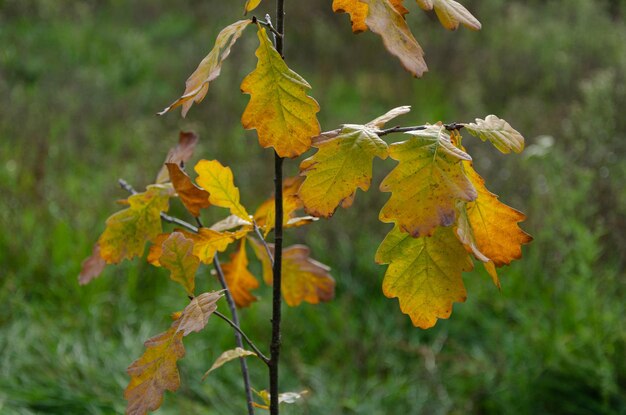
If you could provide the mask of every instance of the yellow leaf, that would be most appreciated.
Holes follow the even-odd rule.
[[[190,296],[194,296],[195,282],[195,275],[200,263],[200,259],[193,254],[193,241],[187,238],[180,232],[173,232],[162,244],[162,254],[159,259],[159,263],[170,271],[170,278],[174,281],[182,285]]]
[[[185,207],[193,216],[198,217],[200,216],[200,209],[207,208],[211,205],[209,201],[209,193],[195,185],[187,174],[182,170],[178,164],[174,163],[165,163],[173,186]]]
[[[179,134],[179,141],[177,145],[170,149],[165,159],[165,163],[174,163],[180,165],[184,165],[192,156],[199,138],[194,132],[187,132],[181,131]],[[166,166],[164,164],[156,177],[155,184],[162,184],[170,181],[169,174]]]
[[[381,210],[379,218],[383,222],[395,222],[404,230],[415,236],[430,236],[437,226],[448,226],[454,224],[456,217],[455,204],[457,200],[471,201],[476,198],[476,191],[464,173],[460,160],[472,160],[467,154],[453,145],[443,126],[433,125],[422,131],[411,132],[414,137],[406,141],[392,144],[390,148],[390,156],[400,162],[382,182],[380,187],[381,191],[392,192],[391,197]]]
[[[222,64],[229,55],[232,47],[242,34],[244,30],[252,21],[248,19],[235,22],[223,29],[218,35],[214,46],[210,53],[203,59],[197,68],[186,81],[186,87],[182,96],[168,107],[159,113],[160,116],[181,105],[182,105],[182,115],[184,118],[194,102],[199,103],[203,100],[207,93],[209,88],[209,83],[215,79],[220,75]]]
[[[461,272],[473,270],[472,261],[461,243],[456,239],[452,227],[438,227],[432,237],[413,238],[410,234],[401,231],[396,225],[389,233],[381,244],[376,254],[376,263],[389,264],[383,283],[383,293],[390,298],[398,297],[402,312],[409,315],[414,325],[424,329],[434,326],[438,318],[448,318],[451,314],[453,302],[465,302],[466,292],[462,279]]]
[[[247,0],[244,7],[244,14],[253,10],[258,7],[258,6],[261,2],[261,0]]]
[[[226,363],[233,360],[241,357],[252,356],[257,356],[256,353],[237,347],[237,348],[223,352],[216,360],[213,364],[210,369],[205,372],[202,379],[203,380],[213,371],[224,365]]]
[[[98,243],[96,243],[93,248],[91,256],[87,258],[82,262],[81,269],[78,279],[80,285],[84,285],[88,283],[99,276],[103,270],[105,268],[106,264],[105,260],[101,257],[100,251],[100,247]]]
[[[185,356],[185,350],[181,339],[192,331],[199,331],[205,326],[210,315],[215,309],[215,302],[221,297],[221,293],[205,293],[193,299],[167,331],[149,339],[145,343],[146,350],[142,356],[128,367],[127,371],[131,378],[129,383],[123,394],[127,402],[126,415],[144,415],[159,408],[163,400],[163,395],[166,390],[175,391],[180,387],[180,378],[176,362]]]
[[[194,241],[194,255],[198,256],[203,263],[207,264],[211,264],[216,253],[225,251],[229,245],[239,239],[243,238],[247,233],[251,231],[251,228],[243,228],[235,232],[231,232],[227,231],[221,232],[206,228],[200,228],[198,234],[185,233],[186,237],[191,237]]]
[[[488,140],[501,152],[507,154],[511,152],[519,153],[523,151],[524,147],[524,137],[507,122],[494,115],[488,115],[484,120],[477,118],[475,123],[469,123],[464,125],[468,132],[484,141]]]
[[[238,250],[230,256],[230,262],[223,264],[222,268],[227,285],[237,306],[241,308],[248,306],[257,299],[250,291],[259,287],[258,280],[248,271],[248,261],[245,248],[245,239],[242,239]]]
[[[234,184],[233,173],[229,167],[224,167],[218,160],[200,160],[195,167],[195,172],[199,175],[196,180],[209,194],[209,200],[213,205],[230,209],[231,214],[235,215],[249,222],[250,216],[240,202],[240,197],[239,190]]]
[[[481,23],[461,4],[454,0],[417,0],[418,5],[425,10],[431,10],[434,8],[438,18],[444,27],[449,30],[456,30],[459,26],[461,24],[472,30],[481,30]]]
[[[329,274],[330,268],[325,265],[314,260],[309,257],[310,251],[305,245],[293,245],[283,250],[282,275],[282,287],[281,291],[288,306],[297,306],[303,301],[313,304],[330,301],[334,296],[335,281]],[[265,281],[271,285],[273,279],[269,279]]]
[[[309,248],[303,245],[294,245],[283,249],[282,262],[282,278],[281,291],[286,303],[290,306],[297,306],[303,301],[313,304],[330,301],[334,296],[335,281],[329,273],[329,267],[309,257],[310,252]],[[254,239],[250,238],[255,254],[262,264],[263,278],[268,285],[272,285],[273,279],[272,263],[264,246]],[[274,255],[274,244],[268,244],[271,254]]]
[[[328,139],[321,139],[314,142],[313,146],[319,149],[317,153],[302,162],[300,166],[301,174],[307,177],[297,193],[304,204],[306,212],[315,216],[330,217],[340,204],[344,207],[348,207],[352,203],[357,187],[366,192],[370,186],[372,175],[372,163],[375,156],[385,160],[388,153],[388,145],[378,137],[373,129],[362,125],[348,125],[343,126],[340,133],[335,137]]]
[[[150,185],[145,192],[133,195],[128,198],[129,207],[110,216],[106,222],[106,229],[99,239],[100,255],[108,263],[118,263],[124,259],[131,259],[136,256],[142,256],[146,241],[152,241],[162,230],[160,213],[168,211],[169,205],[168,201],[173,192],[170,185]]]
[[[470,162],[464,162],[464,167],[469,179],[478,192],[478,196],[475,201],[467,204],[467,213],[469,222],[472,228],[478,249],[498,267],[509,264],[513,260],[521,258],[522,254],[521,245],[531,243],[532,237],[519,228],[518,223],[526,219],[524,214],[500,202],[497,196],[490,192],[485,186],[484,180],[473,168]]]
[[[351,20],[353,33],[365,32],[368,28],[365,22],[368,12],[368,6],[364,2],[357,0],[334,0],[332,6],[334,12],[339,13],[349,13]],[[403,0],[390,0],[390,2],[397,12],[403,15],[409,12],[402,4]]]
[[[264,148],[273,147],[279,156],[294,158],[308,150],[311,145],[311,138],[320,134],[320,129],[316,114],[319,110],[319,106],[315,100],[306,94],[311,87],[302,77],[290,69],[272,45],[266,34],[265,30],[259,25],[258,37],[261,44],[256,52],[258,63],[256,69],[245,78],[241,85],[242,92],[251,95],[250,100],[242,116],[242,124],[245,129],[256,129],[260,144]]]
[[[286,225],[294,216],[295,211],[302,208],[303,204],[298,195],[298,190],[305,178],[297,176],[293,177],[285,178],[283,182],[283,224]],[[254,219],[259,227],[264,229],[265,237],[274,228],[275,220],[275,199],[274,196],[264,201],[254,214]]]
[[[388,51],[400,60],[404,68],[414,76],[419,77],[428,70],[423,57],[424,53],[422,49],[412,34],[401,12],[388,0],[362,0],[369,8],[367,17],[365,21],[371,31],[381,36],[384,44]]]

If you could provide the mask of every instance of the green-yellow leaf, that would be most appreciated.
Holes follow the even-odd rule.
[[[152,240],[162,232],[160,213],[169,210],[169,199],[173,192],[171,185],[150,185],[145,192],[130,196],[127,200],[129,207],[110,216],[106,222],[106,229],[99,239],[100,255],[108,263],[118,263],[124,259],[131,259],[136,256],[142,256],[144,251],[145,243]]]
[[[229,167],[224,167],[218,160],[201,160],[195,165],[195,170],[198,175],[196,180],[201,187],[209,193],[209,200],[213,205],[230,209],[231,214],[238,216],[244,220],[249,221],[250,217],[243,205],[240,202],[240,196],[239,189],[235,186],[233,174]]]
[[[376,135],[374,129],[361,125],[347,125],[343,126],[338,136],[329,139],[323,136],[313,142],[313,146],[319,149],[317,153],[302,162],[300,166],[301,172],[306,178],[299,191],[299,196],[304,204],[306,212],[315,216],[330,217],[338,206],[349,207],[353,201],[357,187],[366,192],[370,186],[372,175],[372,163],[375,156],[385,160],[388,153],[388,145]]]
[[[248,306],[257,299],[250,291],[259,287],[259,283],[256,278],[252,275],[248,269],[248,261],[246,253],[245,244],[246,239],[243,238],[237,251],[231,255],[229,262],[222,265],[222,267],[227,285],[237,306],[241,308]]]
[[[409,315],[414,325],[424,329],[434,326],[438,318],[448,318],[451,314],[453,302],[465,302],[466,292],[461,276],[462,272],[473,270],[473,264],[463,245],[457,240],[452,227],[438,227],[433,236],[414,238],[409,234],[401,231],[396,225],[384,239],[376,254],[376,263],[389,264],[383,283],[383,293],[390,298],[398,297],[402,312]]]
[[[319,110],[319,106],[315,100],[306,94],[311,86],[299,75],[290,69],[268,39],[265,29],[259,25],[258,37],[261,44],[256,52],[258,63],[256,69],[245,78],[241,85],[242,92],[251,95],[250,100],[242,116],[242,124],[245,129],[256,129],[261,146],[265,148],[273,147],[280,157],[296,157],[308,150],[311,145],[311,138],[320,134],[320,129],[316,114]]]
[[[444,27],[449,30],[456,30],[459,26],[461,24],[472,30],[481,30],[481,23],[461,4],[454,0],[417,0],[418,5],[425,10],[431,10],[434,8],[438,18]]]
[[[501,152],[507,154],[511,152],[520,153],[524,148],[524,137],[507,122],[494,115],[488,115],[484,120],[477,118],[475,123],[469,123],[464,125],[469,133],[479,138],[484,141],[488,140]]]
[[[170,278],[177,283],[181,284],[190,296],[194,296],[195,282],[195,275],[200,263],[199,258],[193,254],[193,240],[187,238],[180,232],[174,232],[162,243],[162,253],[159,259],[160,264],[164,267],[170,270]]]
[[[220,75],[222,65],[224,61],[229,55],[232,47],[242,34],[245,29],[252,22],[249,18],[235,22],[223,29],[218,35],[214,46],[210,53],[202,60],[198,67],[186,81],[186,87],[182,96],[168,107],[159,113],[160,116],[181,105],[183,106],[182,112],[184,118],[194,102],[199,103],[203,100],[207,93],[209,88],[209,83],[215,79]]]
[[[413,137],[407,141],[391,144],[390,149],[390,156],[400,162],[382,182],[380,187],[381,191],[392,191],[390,199],[383,207],[379,215],[381,222],[393,222],[399,225],[401,229],[415,236],[430,236],[437,226],[449,226],[456,222],[456,200],[473,201],[478,194],[464,173],[460,160],[471,160],[470,156],[453,145],[444,127],[440,125],[433,125],[425,130],[412,132]]]
[[[250,351],[237,347],[237,348],[223,352],[216,360],[208,371],[205,372],[202,379],[203,380],[213,371],[217,369],[227,363],[235,359],[248,356],[257,356],[255,352]]]
[[[414,76],[419,77],[428,70],[424,58],[424,52],[412,34],[403,16],[394,6],[389,0],[362,0],[369,8],[367,17],[365,21],[371,31],[381,36],[384,44],[388,51],[400,60],[404,68]]]

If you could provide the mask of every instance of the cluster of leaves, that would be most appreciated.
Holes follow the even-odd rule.
[[[207,95],[210,83],[219,76],[224,61],[247,27],[256,24],[259,43],[256,68],[242,81],[241,91],[251,97],[241,119],[244,129],[256,129],[260,146],[273,149],[280,157],[296,158],[314,147],[318,151],[300,163],[300,175],[283,181],[284,227],[302,226],[332,215],[338,207],[351,207],[358,188],[366,192],[371,184],[373,158],[390,158],[398,162],[379,186],[381,191],[392,193],[378,215],[382,222],[395,224],[379,246],[375,261],[388,266],[383,283],[384,295],[399,299],[401,311],[409,315],[414,325],[425,329],[450,315],[453,303],[465,301],[466,294],[461,275],[473,268],[472,256],[483,264],[499,288],[497,268],[521,257],[521,246],[532,239],[517,226],[525,215],[501,203],[485,186],[462,144],[461,129],[488,142],[504,153],[523,151],[524,138],[505,121],[491,115],[471,123],[441,124],[384,129],[386,123],[409,112],[410,107],[398,107],[366,124],[346,124],[335,130],[322,132],[316,115],[320,106],[307,94],[312,87],[286,64],[266,32],[266,27],[279,37],[270,23],[251,18],[235,22],[219,32],[213,48],[187,80],[184,93],[160,114],[181,106],[183,116]],[[198,139],[193,133],[181,133],[179,144],[171,150],[157,178],[143,193],[134,193],[122,203],[128,207],[110,216],[90,258],[85,261],[79,280],[85,284],[100,274],[105,265],[143,256],[147,242],[151,243],[147,259],[150,264],[168,270],[171,279],[181,285],[192,302],[180,313],[175,314],[171,329],[147,341],[145,354],[129,367],[130,382],[126,392],[129,414],[144,414],[159,407],[165,390],[177,390],[179,383],[176,361],[184,356],[183,337],[204,327],[223,292],[195,293],[195,278],[201,264],[214,265],[217,255],[236,245],[223,269],[225,287],[238,307],[247,307],[257,299],[252,291],[259,287],[259,280],[250,272],[246,245],[248,241],[260,263],[265,283],[272,285],[273,248],[264,238],[272,231],[276,215],[274,198],[267,199],[252,216],[241,202],[231,169],[214,160],[200,160],[195,166],[195,183],[184,170]],[[407,27],[403,0],[333,0],[333,10],[350,14],[354,33],[369,29],[381,36],[387,49],[416,77],[427,71],[421,48]],[[334,297],[335,283],[326,266],[312,259],[308,247],[296,244],[283,250],[281,293],[289,306],[327,301]],[[425,11],[434,9],[444,27],[455,30],[460,24],[478,30],[481,24],[461,5],[453,0],[416,0]],[[167,215],[170,200],[177,196],[191,216],[197,219],[198,227]],[[230,215],[209,227],[201,226],[201,211],[212,206],[228,209]],[[256,354],[238,348],[221,356],[214,368],[231,359]],[[407,140],[389,144],[381,138],[396,131],[410,135]],[[182,226],[163,233],[162,219]],[[261,0],[247,0],[245,11],[253,10]],[[303,209],[308,216],[299,216],[298,211]]]

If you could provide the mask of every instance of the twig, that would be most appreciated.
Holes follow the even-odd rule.
[[[213,314],[217,316],[229,324],[237,333],[241,335],[241,336],[257,355],[265,364],[269,364],[269,360],[258,348],[248,337],[240,328],[240,327],[223,314],[215,310]],[[242,348],[242,346],[238,346]]]
[[[402,127],[398,126],[382,130],[377,131],[376,134],[380,137],[388,134],[395,133],[402,133],[406,132],[424,130],[430,126],[428,125],[421,125],[419,126],[414,126]],[[459,130],[466,126],[462,123],[458,123],[454,122],[449,124],[443,124],[447,131]]]
[[[274,264],[274,260],[273,255],[269,246],[266,241],[257,224],[253,219],[253,226],[254,230],[261,242],[261,243],[264,247],[272,265]]]
[[[283,38],[282,37],[283,35],[274,28],[271,22],[272,21],[268,19],[268,16],[266,16],[266,20],[264,21],[259,19],[255,16],[252,16],[252,23],[257,23],[268,28],[270,32],[274,34],[275,36]]]

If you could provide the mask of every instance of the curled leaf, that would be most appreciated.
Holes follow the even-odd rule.
[[[200,209],[207,208],[212,204],[209,201],[209,193],[194,184],[186,173],[182,170],[178,164],[174,163],[165,163],[173,186],[185,207],[194,217],[200,217]]]
[[[449,30],[456,30],[459,26],[461,24],[472,30],[481,30],[481,23],[461,4],[454,0],[417,0],[418,5],[425,10],[431,10],[434,8],[438,18],[444,27]]]
[[[507,122],[494,115],[488,115],[484,120],[477,118],[475,123],[469,123],[464,126],[469,133],[479,138],[483,141],[489,140],[497,149],[503,153],[507,154],[511,152],[520,153],[524,148],[524,137]]]
[[[208,375],[213,371],[224,365],[226,363],[233,360],[241,357],[252,356],[257,356],[256,353],[237,347],[237,348],[223,352],[216,360],[213,364],[210,369],[206,371],[201,380],[205,380]]]
[[[158,114],[162,115],[177,107],[182,105],[182,115],[184,118],[194,102],[199,103],[203,100],[208,91],[210,82],[217,78],[220,74],[222,65],[225,60],[229,55],[232,47],[242,34],[245,29],[252,22],[249,18],[235,22],[223,29],[218,35],[214,46],[210,53],[203,59],[197,68],[186,81],[186,87],[183,95],[169,106]]]
[[[179,134],[179,141],[177,145],[170,149],[165,159],[165,163],[174,163],[183,166],[192,156],[199,138],[194,132],[187,132],[181,131]],[[166,166],[164,164],[159,172],[155,181],[156,184],[162,184],[170,181],[169,174]]]
[[[98,243],[96,243],[93,248],[91,255],[82,262],[81,269],[78,279],[80,285],[86,285],[91,281],[99,276],[102,272],[106,265],[106,261],[101,257],[100,252],[100,247]]]

